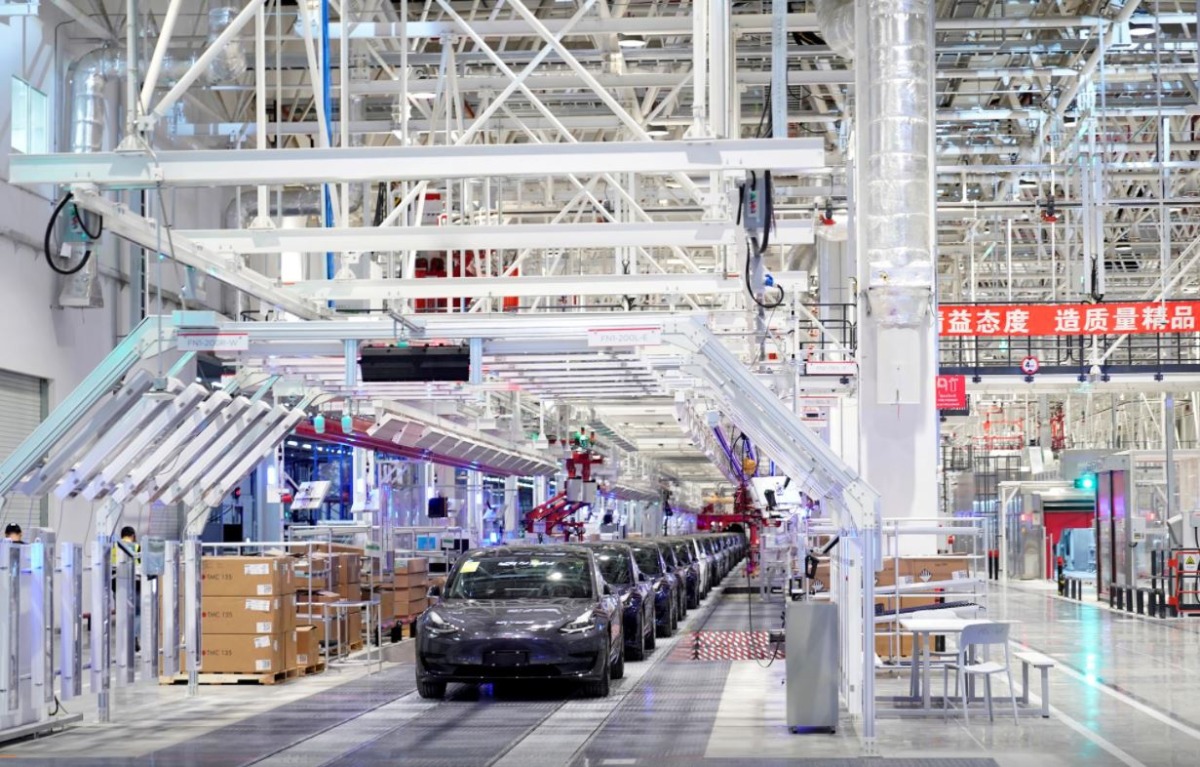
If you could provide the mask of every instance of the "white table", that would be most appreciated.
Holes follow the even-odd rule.
[[[906,631],[911,632],[914,638],[912,657],[912,679],[915,685],[920,680],[920,692],[923,710],[931,710],[931,702],[929,678],[930,665],[930,650],[931,638],[936,635],[960,635],[968,626],[995,622],[986,620],[953,618],[925,618],[915,617],[898,620],[899,626]],[[918,671],[918,642],[922,645],[920,663],[922,668]]]

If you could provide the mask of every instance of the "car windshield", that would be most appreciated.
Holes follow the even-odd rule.
[[[694,559],[689,544],[685,542],[677,542],[674,546],[677,556],[682,563],[691,563]]]
[[[631,583],[628,553],[612,546],[594,549],[596,559],[605,581],[611,584],[627,584]]]
[[[530,552],[510,555],[485,555],[469,557],[460,562],[446,592],[448,598],[484,600],[555,598],[587,599],[593,597],[588,558],[579,554],[551,552],[541,553]]]
[[[678,567],[678,562],[670,545],[666,544],[659,544],[659,548],[668,567]]]
[[[662,570],[657,548],[639,546],[633,549],[636,563],[637,562],[639,569],[649,575],[660,575]]]

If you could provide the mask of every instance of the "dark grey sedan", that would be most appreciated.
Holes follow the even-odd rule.
[[[604,582],[590,549],[572,546],[513,546],[471,551],[460,559],[450,574],[444,592],[431,588],[431,594],[441,599],[418,620],[416,659],[417,692],[424,698],[442,698],[449,682],[480,683],[500,680],[561,678],[581,680],[589,697],[607,697],[611,679],[622,678],[624,670],[623,604],[614,589]]]

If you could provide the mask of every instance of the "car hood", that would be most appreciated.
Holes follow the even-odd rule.
[[[445,600],[436,609],[443,618],[468,631],[530,631],[555,630],[597,604],[589,599],[519,599],[515,600]]]

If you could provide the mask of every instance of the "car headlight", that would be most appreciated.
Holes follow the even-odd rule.
[[[427,613],[427,626],[431,634],[438,636],[453,634],[459,632],[459,627],[447,621],[436,611],[431,611]]]
[[[572,634],[583,633],[592,630],[595,625],[594,616],[592,611],[588,610],[565,624],[560,628],[560,632],[566,634]]]

